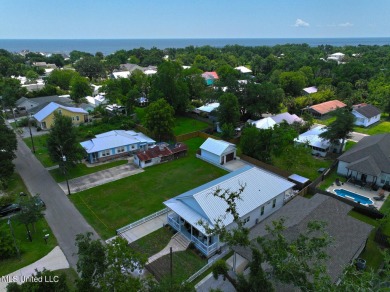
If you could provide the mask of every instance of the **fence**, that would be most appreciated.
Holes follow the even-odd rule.
[[[271,165],[265,163],[256,159],[243,154],[241,154],[240,157],[241,159],[246,161],[261,168],[265,169],[269,171],[277,174],[280,176],[287,178],[291,175],[294,174],[288,171],[284,170],[283,170]]]
[[[159,211],[141,219],[123,227],[116,230],[116,234],[118,235],[131,229],[140,225],[144,223],[160,216],[169,212],[169,210],[170,209],[166,208]]]
[[[230,250],[229,248],[225,248],[218,256],[214,258],[208,263],[195,273],[186,280],[185,282],[191,283],[193,281],[202,274],[208,269],[218,260],[225,256]]]

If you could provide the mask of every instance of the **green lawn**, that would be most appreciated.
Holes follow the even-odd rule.
[[[328,177],[326,177],[324,181],[322,181],[318,187],[322,190],[326,190],[329,187],[335,182],[336,178],[339,178],[341,182],[344,182],[345,180],[345,178],[341,176],[338,175],[336,169],[333,169],[329,175],[328,173]]]
[[[35,232],[31,227],[30,229],[33,240],[31,243],[27,238],[25,226],[17,223],[15,219],[11,219],[12,226],[15,234],[16,241],[21,253],[21,258],[20,260],[16,258],[1,260],[0,263],[0,276],[3,276],[30,264],[38,260],[50,252],[57,244],[56,238],[53,235],[45,219],[43,217],[38,223],[37,221]],[[7,218],[0,219],[0,229],[11,233],[8,223],[7,225]],[[51,234],[46,245],[42,237],[46,234]]]
[[[57,164],[50,159],[47,146],[47,140],[48,136],[47,134],[45,135],[37,136],[33,137],[34,144],[35,148],[35,155],[40,162],[41,162],[44,167],[49,167],[53,166]],[[31,140],[30,138],[24,138],[23,140],[30,149],[32,149],[32,145]]]
[[[196,131],[203,130],[209,127],[210,125],[204,122],[194,119],[186,117],[180,116],[176,116],[175,119],[175,126],[173,130],[174,131],[174,135],[176,136]]]
[[[286,165],[284,161],[281,157],[273,157],[272,162],[273,160],[273,165],[281,169],[284,169],[310,179],[310,180],[314,180],[319,176],[318,169],[321,168],[327,168],[331,165],[333,161],[329,159],[319,158],[315,157],[310,154],[301,157],[301,160],[290,168],[286,169]]]
[[[365,134],[372,135],[387,133],[390,133],[390,121],[388,120],[381,120],[381,121],[370,126],[366,128],[357,126],[354,127],[354,131]]]
[[[112,182],[71,195],[71,200],[86,219],[104,239],[115,235],[115,230],[164,208],[163,201],[178,195],[219,177],[227,173],[227,172],[195,157],[195,152],[205,140],[199,137],[185,141],[189,148],[189,152],[187,156],[176,160],[146,168],[144,172],[113,182]]]
[[[186,251],[174,252],[172,261],[173,263],[173,275],[174,281],[181,282],[187,279],[200,269],[207,264],[207,260],[200,257],[194,249],[187,249]],[[150,266],[155,272],[154,274],[159,281],[165,277],[169,276],[170,270],[170,255],[166,255],[153,262]]]
[[[68,179],[79,177],[93,173],[110,168],[128,163],[128,161],[126,160],[119,160],[99,165],[91,167],[87,167],[86,165],[82,163],[78,164],[72,168],[69,168],[67,173],[68,177]],[[63,171],[61,167],[53,170],[49,170],[52,176],[55,180],[56,182],[60,182],[65,181],[65,177]]]
[[[355,145],[357,144],[357,142],[351,141],[347,141],[345,145],[345,149],[344,152],[348,151],[350,149]]]
[[[129,247],[149,257],[157,253],[167,246],[171,238],[174,234],[168,226],[167,227],[163,227],[131,243],[130,243]]]
[[[18,173],[14,173],[7,182],[7,188],[3,191],[9,195],[19,195],[20,193],[21,192],[28,193],[28,191],[22,179]]]
[[[314,119],[314,123],[319,124],[325,125],[328,126],[328,125],[336,120],[336,117],[332,116],[327,117],[329,118],[323,119]]]

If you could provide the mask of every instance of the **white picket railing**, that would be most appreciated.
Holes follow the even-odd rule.
[[[122,233],[140,225],[144,223],[160,216],[169,212],[169,209],[167,208],[164,209],[159,211],[141,219],[125,226],[116,230],[116,232],[118,235]]]

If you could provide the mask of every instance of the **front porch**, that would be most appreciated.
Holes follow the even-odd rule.
[[[206,257],[210,257],[218,250],[219,244],[218,236],[208,235],[204,234],[195,227],[181,217],[175,213],[169,213],[167,217],[168,224],[173,228],[182,234],[195,245],[196,248],[203,253]]]

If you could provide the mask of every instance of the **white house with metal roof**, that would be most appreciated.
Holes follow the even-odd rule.
[[[337,153],[339,148],[341,144],[341,139],[338,145],[334,145],[328,140],[321,138],[320,135],[326,131],[326,126],[319,126],[314,128],[313,128],[306,132],[301,134],[296,138],[294,140],[295,143],[301,144],[305,144],[312,149],[312,154],[320,156],[325,157],[328,152],[332,152]]]
[[[200,158],[210,162],[218,165],[222,165],[236,158],[236,145],[222,140],[217,140],[212,138],[208,138],[200,147]]]
[[[110,131],[95,136],[97,137],[80,143],[87,153],[87,160],[91,163],[101,162],[128,155],[135,152],[147,150],[150,146],[155,145],[155,141],[142,133],[138,133],[134,131],[116,130]]]
[[[167,216],[168,224],[187,238],[207,257],[212,256],[224,243],[219,241],[219,237],[214,234],[208,234],[203,226],[198,222],[203,222],[212,228],[217,220],[221,220],[221,223],[229,229],[235,227],[236,225],[231,214],[227,213],[228,205],[224,200],[214,195],[217,190],[228,190],[232,192],[238,191],[241,187],[245,187],[243,191],[240,195],[240,199],[236,201],[237,211],[241,219],[244,223],[246,227],[250,228],[270,215],[283,206],[284,198],[291,195],[294,183],[265,170],[250,166],[246,166],[217,179],[196,188],[164,202],[170,211]]]

